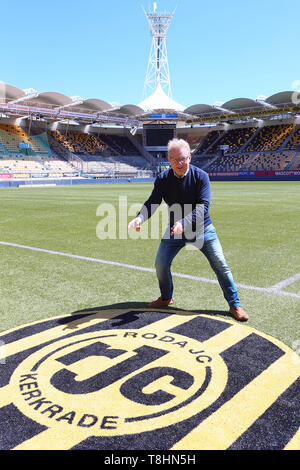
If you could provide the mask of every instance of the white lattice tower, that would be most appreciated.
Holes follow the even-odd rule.
[[[148,13],[143,9],[149,24],[152,37],[152,41],[144,86],[143,97],[145,98],[153,93],[157,88],[159,83],[168,97],[172,97],[171,90],[169,68],[167,55],[166,38],[166,34],[171,21],[175,13],[156,13],[156,2],[153,5],[153,12]]]

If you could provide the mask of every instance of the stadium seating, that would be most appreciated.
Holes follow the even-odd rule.
[[[191,163],[196,166],[197,166],[202,169],[206,170],[210,164],[214,159],[211,155],[205,156],[207,155],[198,155],[193,153]]]
[[[139,153],[139,152],[127,137],[107,134],[101,134],[100,137],[94,135],[71,131],[64,133],[57,131],[48,132],[48,139],[53,153],[60,157],[65,159],[74,164],[73,158],[77,159],[81,162],[80,169],[86,173],[95,173],[103,175],[119,174],[128,175],[135,175],[140,170],[147,168],[147,162]]]
[[[288,153],[280,152],[278,153],[260,153],[256,154],[246,166],[246,169],[250,171],[263,171],[282,170],[286,169],[289,164],[295,156],[295,153]]]
[[[34,160],[29,157],[23,157],[19,159],[7,158],[0,159],[0,172],[7,173],[41,173],[43,170],[43,166],[38,162]]]
[[[86,152],[90,155],[109,155],[111,152],[108,151],[108,145],[101,141],[102,140],[93,135],[88,134],[84,134],[77,132],[68,132],[67,137],[77,144],[81,150],[81,154]]]
[[[254,126],[249,128],[233,129],[227,131],[223,135],[208,151],[209,154],[213,154],[218,152],[221,146],[225,145],[229,147],[228,153],[234,153],[239,151],[256,131],[257,130]]]
[[[101,140],[107,144],[115,153],[117,155],[135,156],[139,155],[139,151],[137,149],[130,141],[127,137],[110,134],[101,134]]]
[[[34,152],[43,154],[49,151],[35,139],[31,137],[20,127],[8,124],[0,124],[0,142],[6,149],[10,153],[19,153],[20,149],[19,144],[24,143],[29,144],[29,148]]]
[[[102,133],[98,136],[71,130],[64,132],[58,130],[54,131],[46,131],[35,125],[30,133],[20,127],[9,124],[0,124],[0,172],[23,174],[55,173],[66,174],[82,172],[103,175],[137,175],[139,171],[144,170],[148,167],[147,162],[141,155],[129,138],[124,135],[106,134]],[[300,170],[300,158],[298,153],[300,149],[300,126],[295,124],[285,124],[261,127],[246,127],[230,129],[226,131],[215,130],[207,134],[192,154],[192,163],[209,172],[267,171],[278,170]],[[28,144],[28,148],[22,149],[19,144],[23,142]],[[219,147],[224,145],[229,147],[225,150]]]
[[[222,156],[213,161],[209,166],[207,166],[205,170],[211,172],[235,172],[241,170],[246,163],[250,157],[249,155],[222,155]]]
[[[243,150],[247,152],[260,151],[271,151],[278,150],[294,129],[296,124],[287,124],[289,125],[271,126],[266,126],[261,128],[257,134],[249,143]]]
[[[133,156],[139,156],[140,154],[136,147],[132,144],[128,138],[124,136],[119,136],[111,134],[102,134],[98,138],[98,136],[71,131],[62,134],[60,131],[52,131],[48,134],[68,151],[78,155],[84,155],[114,156],[120,155]]]
[[[288,142],[284,145],[284,149],[289,150],[296,150],[300,145],[300,126],[296,131],[291,137]]]
[[[193,154],[193,163],[208,172],[262,171],[285,170],[299,169],[299,162],[296,151],[300,151],[300,127],[293,123],[281,125],[267,126],[261,128],[255,127],[230,129],[222,134],[217,131],[213,131],[209,133],[198,147]],[[224,150],[219,147],[227,144],[228,149]]]
[[[58,130],[56,131],[49,131],[48,134],[49,135],[59,143],[64,148],[68,151],[74,153],[79,152],[77,153],[82,153],[80,146],[70,138],[69,138],[67,134],[63,134],[59,131]]]
[[[20,127],[7,124],[0,124],[0,172],[18,174],[31,174],[64,173],[73,173],[78,170],[66,161],[51,151],[45,132],[41,131],[36,135],[29,136],[27,132]],[[30,146],[25,149],[20,148],[19,143],[26,143]]]
[[[15,158],[7,156],[2,156],[0,159],[0,172],[7,173],[31,174],[50,173],[74,173],[75,171],[73,167],[66,162],[53,158],[49,159],[48,157],[41,157],[38,161],[38,157],[22,156],[24,157]]]
[[[295,160],[294,162],[290,162],[292,163],[288,168],[288,170],[293,170],[291,171],[300,170],[300,154],[296,154],[295,156]]]
[[[253,152],[253,153],[230,155],[230,154],[219,156],[215,158],[211,158],[211,164],[209,161],[205,167],[197,159],[195,164],[209,172],[226,172],[249,171],[263,171],[282,170],[286,169],[294,158],[296,154],[295,152],[262,153]]]
[[[206,152],[211,145],[224,133],[221,131],[213,131],[209,133],[208,133],[199,145],[195,149],[193,153],[193,155],[197,155],[206,153]]]
[[[31,135],[22,128],[8,124],[0,124],[0,172],[31,175],[38,174],[68,174],[80,171],[103,174],[113,174],[135,175],[138,171],[147,167],[147,162],[127,137],[112,135],[101,135],[100,138],[94,135],[72,131],[64,132],[58,131],[46,131],[37,126],[33,126]],[[23,142],[28,144],[27,148],[23,149],[18,145]]]

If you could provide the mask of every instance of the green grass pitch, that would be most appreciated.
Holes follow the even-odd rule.
[[[210,213],[223,247],[224,252],[237,284],[241,284],[239,294],[243,306],[250,316],[248,325],[277,338],[292,348],[300,342],[300,280],[293,282],[278,290],[266,291],[257,287],[267,289],[300,273],[300,182],[257,182],[212,182],[212,199]],[[119,216],[119,197],[127,198],[128,207],[134,212],[146,200],[152,189],[152,183],[129,183],[125,184],[107,184],[43,188],[21,188],[0,189],[1,229],[0,241],[65,253],[154,269],[154,261],[159,239],[142,239],[150,228],[150,222],[144,225],[138,239],[99,239],[96,228],[102,219],[96,209],[103,204],[112,204]],[[1,244],[0,248],[1,254],[0,291],[0,332],[41,319],[107,306],[119,308],[143,306],[160,295],[155,273],[46,253]],[[205,313],[225,318],[228,308],[218,284],[174,277],[175,308],[193,312]],[[183,249],[174,260],[172,268],[174,272],[211,279],[216,279],[204,256],[194,250]],[[121,223],[126,225],[127,219],[123,213]],[[284,291],[295,295],[283,295]],[[120,225],[117,220],[117,234]]]

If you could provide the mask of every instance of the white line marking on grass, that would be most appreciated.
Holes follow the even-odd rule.
[[[272,289],[279,290],[286,287],[291,284],[299,280],[300,280],[300,273],[298,273],[294,275],[272,286],[268,289]]]
[[[148,272],[155,273],[155,269],[134,265],[100,259],[96,258],[88,257],[67,253],[50,250],[39,248],[23,245],[7,242],[0,241],[0,245],[11,246],[13,247],[27,249],[33,251],[56,255],[60,256],[103,264],[121,267],[136,270]],[[298,298],[300,299],[300,294],[291,293],[275,289],[275,286],[265,288],[242,284],[236,283],[236,287],[248,290],[252,290],[274,295],[279,295],[291,297]],[[205,283],[218,284],[218,281],[202,277],[194,276],[186,274],[173,272],[172,275],[176,277],[203,282]]]
[[[86,257],[78,255],[49,250],[45,249],[16,244],[12,243],[4,242],[0,241],[0,244],[14,247],[27,249],[33,251],[48,253],[75,259],[80,259],[86,261],[94,262],[122,267],[150,272],[155,272],[155,270],[150,268],[143,267],[132,265],[111,261],[99,259],[90,257]]]

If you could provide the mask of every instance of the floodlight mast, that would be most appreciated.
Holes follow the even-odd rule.
[[[175,11],[172,13],[157,13],[157,4],[153,3],[153,12],[147,13],[143,7],[143,9],[149,24],[152,37],[152,41],[144,86],[143,97],[146,98],[152,94],[157,88],[159,84],[170,99],[172,97],[170,79],[166,42],[166,34]]]

